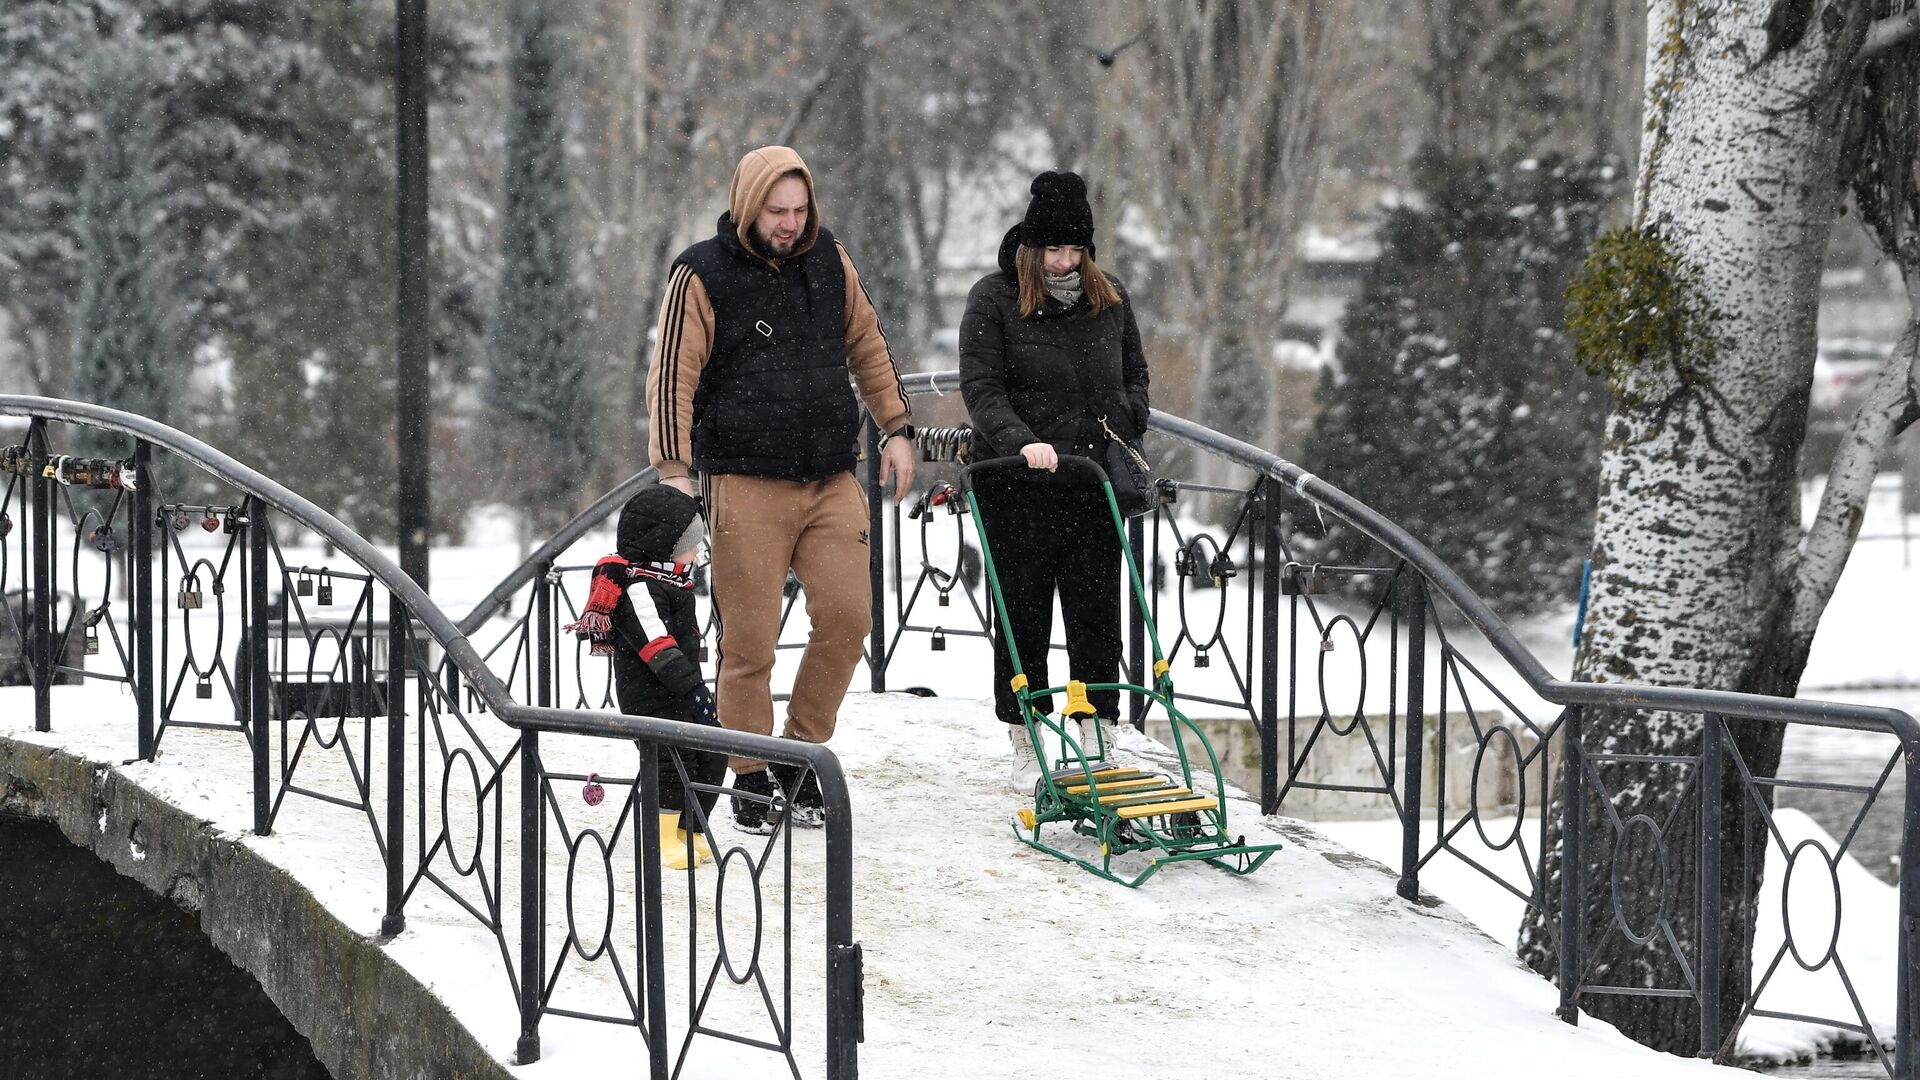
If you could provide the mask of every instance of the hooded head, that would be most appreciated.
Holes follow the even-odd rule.
[[[806,252],[814,243],[820,231],[820,216],[810,171],[798,153],[786,146],[766,146],[747,152],[736,167],[729,194],[729,215],[740,243],[749,251],[765,259],[773,255],[754,233],[755,223],[767,206],[769,197],[780,180],[791,175],[798,177],[805,189],[806,219],[791,250],[779,257],[790,258]]]
[[[629,499],[623,507],[617,524],[616,543],[618,555],[632,563],[655,563],[672,561],[676,555],[696,548],[704,534],[704,525],[700,517],[698,503],[690,496],[663,483],[645,487]]]

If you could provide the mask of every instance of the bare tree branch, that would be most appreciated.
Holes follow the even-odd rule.
[[[1886,364],[1879,370],[1836,453],[1816,517],[1802,541],[1794,577],[1789,633],[1810,639],[1839,580],[1861,526],[1866,502],[1882,456],[1895,437],[1920,417],[1920,388],[1916,388],[1916,354],[1920,352],[1920,317],[1910,322]]]

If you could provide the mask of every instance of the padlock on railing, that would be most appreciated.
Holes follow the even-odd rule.
[[[1224,550],[1216,554],[1209,564],[1209,572],[1216,588],[1224,588],[1227,580],[1236,576],[1237,571],[1231,559]]]
[[[188,573],[182,577],[177,602],[178,607],[182,610],[200,610],[203,605],[203,598],[197,573]]]
[[[110,524],[101,524],[90,531],[88,538],[94,548],[104,554],[110,554],[117,549],[117,539]]]
[[[330,572],[324,569],[319,572],[319,579],[316,591],[316,602],[321,606],[330,606],[334,601],[334,592]]]
[[[308,571],[302,567],[297,578],[295,591],[297,596],[312,596],[314,592],[314,584]]]
[[[590,774],[582,792],[583,801],[589,806],[597,806],[604,800],[605,794],[604,786],[598,782],[597,774]]]
[[[98,608],[91,610],[83,619],[83,651],[85,655],[98,655],[100,651],[100,643],[98,625],[107,612],[107,608],[104,604]]]
[[[196,699],[209,700],[213,697],[210,677],[201,676],[196,684],[195,693]]]
[[[1204,648],[1197,648],[1195,652],[1192,664],[1193,668],[1206,668],[1210,667],[1210,657],[1208,651]]]
[[[932,632],[931,641],[931,650],[937,652],[941,652],[946,650],[946,638],[942,627],[935,627]]]

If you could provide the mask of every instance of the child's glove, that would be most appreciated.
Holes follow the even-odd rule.
[[[651,643],[640,651],[640,655],[649,668],[671,694],[684,699],[696,687],[703,686],[698,667],[684,654],[670,636]]]
[[[713,698],[704,683],[698,683],[686,694],[686,700],[692,712],[692,721],[709,726],[719,726],[716,706]]]

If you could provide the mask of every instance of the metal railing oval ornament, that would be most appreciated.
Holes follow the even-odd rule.
[[[1177,610],[1181,627],[1180,635],[1193,645],[1197,654],[1224,645],[1224,629],[1228,597],[1225,589],[1211,581],[1211,566],[1226,557],[1219,543],[1209,533],[1201,532],[1191,537],[1175,554]],[[1194,621],[1189,612],[1189,590],[1195,587],[1194,582],[1203,577],[1208,577],[1215,602],[1212,624],[1204,639],[1194,632],[1195,626],[1206,627],[1206,620]],[[1203,548],[1211,551],[1211,557],[1202,560],[1201,555]]]
[[[934,586],[938,606],[950,606],[950,594],[961,580],[968,541],[966,525],[960,514],[950,514],[955,533],[952,569],[934,565],[929,538],[934,512],[930,506],[921,517],[918,540],[920,566]]]
[[[744,985],[759,968],[764,928],[764,901],[761,887],[759,866],[745,847],[736,846],[727,850],[719,859],[714,890],[714,923],[718,955],[728,978],[737,985]],[[744,970],[736,968],[727,941],[725,899],[730,868],[737,855],[744,864],[752,892],[754,922],[752,945]]]
[[[1503,724],[1491,725],[1479,740],[1474,760],[1470,785],[1472,817],[1476,831],[1485,845],[1492,851],[1503,851],[1520,840],[1525,819],[1526,795],[1525,770],[1522,765],[1523,754],[1517,738],[1509,727]],[[1513,826],[1509,835],[1498,843],[1494,842],[1485,829],[1485,813],[1481,796],[1481,779],[1484,765],[1495,737],[1503,738],[1509,755],[1509,768],[1516,794],[1516,809]]]
[[[1667,916],[1670,905],[1672,888],[1668,855],[1664,837],[1657,822],[1647,814],[1636,814],[1625,821],[1619,828],[1611,868],[1611,900],[1616,924],[1624,936],[1636,945],[1645,945],[1653,941]],[[1624,899],[1630,891],[1622,879],[1622,867],[1627,864],[1636,847],[1630,842],[1637,829],[1649,835],[1659,871],[1659,887],[1655,896],[1655,911],[1644,934],[1635,929],[1626,913]]]
[[[307,632],[308,655],[305,673],[307,684],[311,686],[318,684],[316,663],[322,642],[332,640],[336,658],[332,669],[326,672],[326,684],[332,692],[325,695],[326,700],[334,707],[334,715],[318,717],[306,713],[306,723],[318,747],[330,750],[336,748],[344,737],[347,715],[348,695],[340,683],[350,641],[332,627],[322,627]],[[331,741],[322,735],[317,721],[323,719],[334,720],[334,731]]]
[[[565,905],[570,944],[583,961],[592,962],[604,955],[611,946],[613,922],[615,911],[615,892],[611,853],[606,843],[594,829],[586,829],[577,834],[570,846],[565,888]],[[582,848],[591,839],[598,854],[597,864],[605,880],[603,923],[600,929],[598,944],[591,950],[587,949],[580,935],[576,901],[576,878]]]
[[[440,790],[441,834],[445,841],[449,865],[461,876],[471,876],[478,866],[484,844],[485,820],[482,789],[477,766],[466,747],[456,747],[447,757],[443,765]],[[474,803],[476,826],[473,839],[472,854],[463,867],[457,856],[449,809],[449,799],[456,762],[464,762]]]
[[[1328,731],[1343,738],[1353,733],[1364,720],[1368,673],[1368,663],[1362,635],[1357,622],[1343,613],[1328,620],[1320,640],[1320,648],[1317,659],[1317,679],[1322,715],[1328,720]],[[1354,664],[1355,700],[1351,714],[1342,722],[1334,719],[1335,715],[1327,696],[1327,668],[1329,656],[1352,654]],[[1334,632],[1342,626],[1346,628],[1351,647],[1343,653],[1334,639]]]
[[[219,667],[219,659],[225,647],[226,605],[224,589],[202,587],[200,572],[205,567],[207,580],[218,583],[218,571],[208,559],[203,557],[195,560],[181,578],[179,590],[183,596],[189,593],[188,584],[193,583],[191,592],[197,602],[195,606],[178,605],[182,631],[180,637],[185,668],[200,682],[209,682]],[[193,616],[196,611],[203,611],[210,600],[212,607],[214,637],[208,655],[212,658],[203,668],[194,643]]]
[[[1843,911],[1843,898],[1835,856],[1817,839],[1807,838],[1796,845],[1788,857],[1781,888],[1781,922],[1784,939],[1796,964],[1808,972],[1819,970],[1832,961],[1838,947]],[[1795,911],[1805,912],[1805,905],[1793,903],[1796,892],[1793,886],[1802,856],[1810,848],[1816,852],[1827,875],[1831,891],[1832,906],[1826,944],[1816,960],[1809,962],[1801,950],[1795,925]]]

